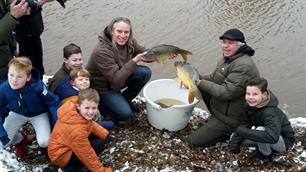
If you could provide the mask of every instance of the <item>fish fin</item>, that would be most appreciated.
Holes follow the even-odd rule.
[[[181,55],[185,63],[187,63],[188,55],[187,53],[182,53]]]
[[[188,98],[189,105],[190,104],[192,104],[194,100],[195,96],[193,92],[189,91]]]

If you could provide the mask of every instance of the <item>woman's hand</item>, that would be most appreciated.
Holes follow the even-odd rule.
[[[156,60],[154,59],[156,58],[146,58],[145,56],[146,52],[142,53],[141,53],[135,56],[132,60],[136,62],[136,63],[142,61],[143,62],[150,63]]]

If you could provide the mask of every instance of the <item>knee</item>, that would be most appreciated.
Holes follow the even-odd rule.
[[[121,108],[118,107],[115,112],[109,114],[111,117],[112,118],[118,121],[126,121],[130,119],[133,115],[133,114],[132,110],[128,107],[124,108],[121,107]]]
[[[151,77],[152,72],[150,68],[146,66],[140,66],[135,70],[137,70],[136,73],[141,76],[142,76],[143,79],[145,79],[149,80]]]
[[[133,115],[133,114],[132,110],[127,110],[123,112],[122,111],[119,115],[118,113],[118,117],[117,115],[119,121],[126,121],[130,119]]]

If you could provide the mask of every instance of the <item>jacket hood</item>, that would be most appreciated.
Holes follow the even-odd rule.
[[[227,62],[231,62],[240,57],[246,55],[253,56],[255,54],[255,50],[249,46],[245,44],[246,45],[241,46],[233,56],[228,57],[224,57],[224,60]]]
[[[105,27],[105,28],[98,37],[98,40],[101,42],[108,42],[106,43],[111,44],[112,40],[112,38],[111,34],[107,29],[107,27]]]
[[[253,56],[255,54],[255,50],[251,47],[246,44],[242,46],[241,46],[236,53],[237,54],[244,54],[242,55],[246,54],[250,56]]]
[[[270,91],[269,92],[270,99],[266,106],[267,107],[277,107],[279,103],[279,102],[276,96]]]
[[[76,100],[72,100],[63,104],[58,110],[58,121],[59,119],[62,123],[73,124],[87,124],[89,121],[85,119],[81,116],[77,110],[76,105]]]

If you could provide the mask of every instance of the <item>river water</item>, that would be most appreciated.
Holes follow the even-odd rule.
[[[81,46],[86,63],[97,41],[97,36],[114,17],[121,16],[129,17],[132,22],[134,35],[140,44],[148,48],[160,44],[172,44],[188,50],[194,53],[189,60],[203,74],[207,74],[212,71],[221,55],[219,36],[229,28],[238,28],[244,32],[248,44],[256,50],[255,56],[252,57],[257,64],[262,76],[268,79],[270,89],[279,97],[280,107],[288,113],[290,117],[306,117],[306,8],[306,0],[220,0],[216,1],[210,0],[89,0],[71,0],[66,3],[66,9],[62,8],[57,2],[46,4],[43,11],[45,26],[45,31],[42,36],[44,49],[44,63],[47,74],[54,74],[62,63],[62,49],[67,44],[73,42]],[[163,78],[175,78],[175,73],[172,62],[162,65],[156,63],[148,64],[153,71],[152,80]]]

